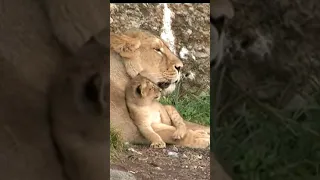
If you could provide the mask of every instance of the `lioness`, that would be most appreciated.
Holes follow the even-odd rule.
[[[138,74],[136,77],[131,80],[128,84],[126,88],[126,101],[130,116],[139,130],[145,138],[151,141],[151,148],[166,148],[166,143],[162,139],[153,129],[166,124],[169,125],[173,124],[177,128],[174,134],[173,133],[173,138],[178,140],[182,139],[185,135],[187,130],[183,119],[175,109],[174,107],[168,106],[170,105],[165,106],[158,102],[160,98],[161,94],[161,89],[142,75]]]
[[[175,88],[176,82],[180,81],[181,72],[183,65],[179,58],[174,55],[169,49],[167,45],[158,37],[147,32],[139,30],[134,30],[121,34],[110,34],[110,107],[110,114],[111,126],[121,131],[123,140],[133,143],[149,143],[140,133],[130,117],[125,102],[125,88],[130,79],[136,76],[141,72],[144,71],[146,77],[161,88],[163,93],[171,93]],[[189,143],[185,141],[179,141],[180,145],[192,147],[203,147],[208,145],[208,143],[203,141],[197,141],[206,137],[209,142],[209,136],[199,131],[188,131],[186,135],[189,139]],[[169,126],[162,126],[153,130],[162,138],[164,142],[176,144],[177,143],[173,137],[176,130],[176,128]],[[185,121],[184,122],[189,130],[203,130],[209,133],[211,128]]]

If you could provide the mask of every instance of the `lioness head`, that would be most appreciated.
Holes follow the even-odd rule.
[[[122,58],[128,74],[133,78],[139,73],[143,73],[143,75],[159,86],[163,91],[163,93],[168,93],[172,92],[175,88],[175,84],[180,80],[181,75],[181,71],[183,64],[180,59],[171,52],[165,42],[164,42],[159,38],[147,32],[145,32],[141,31],[129,31],[123,34],[111,34],[110,38],[111,42],[111,50],[119,54]]]
[[[159,100],[161,95],[161,88],[160,88],[148,79],[139,74],[131,80],[128,84],[126,88],[126,100],[129,101],[135,101],[137,100],[141,103],[149,103],[153,101],[154,100]]]

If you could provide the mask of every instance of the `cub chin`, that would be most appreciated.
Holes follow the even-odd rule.
[[[155,148],[165,148],[166,144],[158,134],[154,130],[155,127],[159,128],[164,124],[173,126],[177,129],[173,135],[173,139],[178,140],[183,139],[187,131],[185,123],[184,124],[183,119],[173,106],[167,105],[162,105],[159,101],[161,94],[161,89],[156,85],[148,79],[144,77],[139,73],[137,76],[130,80],[126,88],[125,94],[126,102],[130,116],[141,133],[145,138],[151,142],[150,147]]]

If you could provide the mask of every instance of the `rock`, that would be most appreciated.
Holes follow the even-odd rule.
[[[192,34],[192,30],[190,29],[188,29],[187,32],[190,36]]]
[[[180,58],[183,59],[187,59],[187,58],[189,51],[184,47],[182,47],[179,53]]]
[[[185,76],[187,78],[191,80],[194,80],[195,78],[195,73],[191,71],[190,71],[186,73]]]
[[[110,169],[110,180],[136,180],[136,179],[133,174],[132,174],[128,172],[117,170]]]
[[[203,157],[202,155],[198,155],[197,157],[200,161]]]
[[[169,156],[177,158],[179,157],[178,153],[169,151],[168,153],[168,157]]]
[[[209,57],[209,54],[207,53],[199,52],[195,52],[195,56],[199,58],[205,58]]]
[[[168,151],[166,149],[162,149],[163,153],[166,153]]]
[[[136,153],[140,155],[142,155],[142,153],[135,150],[136,149],[130,148],[127,150],[135,153]]]
[[[179,151],[177,147],[175,146],[173,146],[172,149],[174,152],[178,152]]]

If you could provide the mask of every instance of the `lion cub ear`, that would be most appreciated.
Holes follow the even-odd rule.
[[[141,97],[145,97],[146,95],[145,90],[146,86],[147,86],[145,82],[143,82],[137,87],[136,91]]]
[[[112,48],[115,52],[119,53],[119,55],[125,58],[131,58],[136,56],[137,54],[136,50],[140,47],[141,43],[138,39],[130,37],[126,35],[119,35],[112,33],[110,35],[110,40],[111,50]]]

